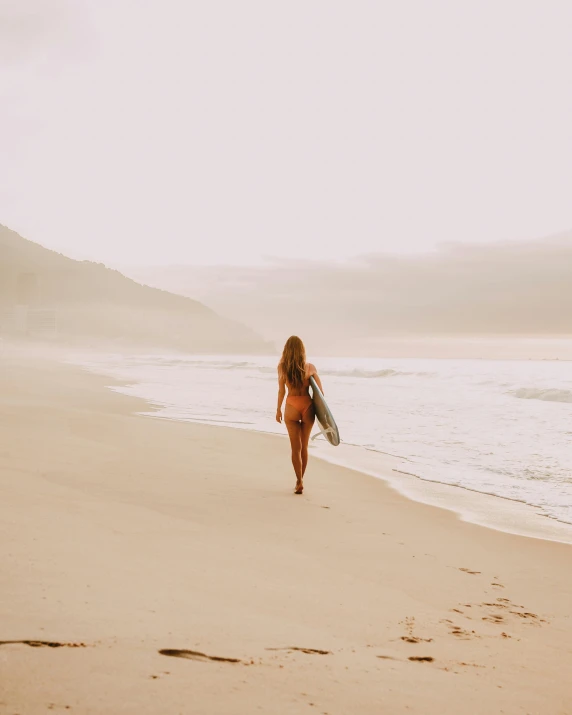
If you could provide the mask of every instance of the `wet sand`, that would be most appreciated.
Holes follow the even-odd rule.
[[[134,415],[148,405],[105,389],[112,381],[58,363],[6,356],[0,358],[0,712],[31,715],[48,711],[86,713],[215,713],[234,715],[304,713],[359,714],[572,713],[571,546],[512,535],[462,522],[452,512],[408,500],[377,479],[311,458],[304,496],[295,496],[286,438],[193,424],[175,423]]]

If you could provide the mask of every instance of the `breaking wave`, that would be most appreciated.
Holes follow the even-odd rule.
[[[345,370],[319,369],[319,374],[324,376],[345,377],[366,379],[379,378],[386,378],[402,376],[424,376],[429,375],[432,373],[420,372],[408,372],[391,369],[371,370],[366,370],[357,368]],[[276,367],[260,366],[256,367],[252,363],[236,364],[233,367],[241,369],[256,369],[257,372],[267,374],[276,374]]]
[[[402,376],[427,376],[431,374],[426,372],[408,372],[391,369],[386,369],[370,371],[357,368],[352,370],[331,370],[325,369],[319,370],[320,374],[328,376],[348,377],[357,378],[384,378]]]
[[[420,372],[408,372],[391,369],[371,370],[366,370],[357,368],[344,370],[340,369],[336,370],[324,368],[326,369],[319,369],[319,374],[326,376],[358,378],[385,378],[401,376],[422,376],[429,375],[432,373]],[[193,367],[213,369],[240,370],[253,370],[258,373],[275,375],[277,370],[277,366],[261,366],[251,362],[196,361],[190,362],[186,362]]]
[[[320,371],[321,374],[331,376],[365,378],[377,378],[390,377],[402,374],[407,374],[391,369],[386,369],[370,371],[357,368],[350,370],[331,370],[325,369]]]
[[[572,391],[570,390],[551,388],[553,389],[525,388],[520,388],[509,393],[516,397],[522,399],[540,400],[545,401],[565,403],[572,403]]]
[[[276,375],[278,359],[275,365],[261,365],[255,362],[244,360],[199,358],[191,359],[187,357],[169,356],[153,356],[153,360],[158,367],[167,368],[171,367],[178,368],[189,368],[213,370],[239,370],[252,371],[256,373]],[[319,368],[319,373],[325,376],[342,377],[360,379],[368,379],[400,377],[405,376],[416,377],[431,376],[435,374],[430,372],[418,372],[398,370],[389,368],[376,370],[368,370],[360,368],[349,368],[343,369],[337,369]],[[149,356],[135,356],[127,359],[133,365],[148,364]],[[120,361],[125,362],[124,357]]]

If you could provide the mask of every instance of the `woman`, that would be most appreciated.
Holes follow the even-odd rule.
[[[279,383],[278,402],[276,417],[277,422],[282,423],[282,406],[287,386],[288,392],[284,414],[284,419],[289,435],[292,452],[292,462],[296,476],[296,483],[295,494],[303,494],[303,478],[308,460],[308,444],[315,416],[312,400],[309,394],[309,379],[313,376],[322,391],[322,385],[315,366],[306,362],[306,354],[304,344],[298,336],[291,336],[286,342],[281,359],[278,366],[278,379]]]

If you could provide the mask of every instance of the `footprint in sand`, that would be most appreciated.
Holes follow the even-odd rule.
[[[510,615],[513,615],[531,624],[537,625],[548,622],[541,618],[535,613],[524,611],[524,607],[513,603],[507,598],[498,598],[494,601],[490,602],[483,602],[479,604],[464,604],[466,608],[473,606],[475,609],[480,608],[485,610],[485,615],[481,617],[482,620],[491,623],[500,624],[504,624],[510,621]],[[510,636],[502,632],[501,637],[509,638]],[[490,585],[503,586],[494,582]]]
[[[479,571],[474,571],[464,567],[461,567],[457,569],[459,570],[470,575],[479,575],[482,573]]]
[[[494,609],[507,609],[510,602],[506,598],[501,600],[497,600],[497,602],[490,603],[486,602],[481,604],[483,606]],[[495,623],[504,623],[505,619],[503,616],[498,613],[493,612],[482,618],[483,622],[484,621]]]
[[[434,662],[435,658],[431,656],[410,656],[407,660],[414,662]],[[383,655],[377,655],[376,658],[384,660],[390,660],[399,661],[400,659],[393,656]]]
[[[518,616],[522,619],[534,624],[538,625],[541,623],[545,623],[548,622],[544,619],[540,619],[539,616],[533,613],[529,612],[510,611],[511,614]]]
[[[455,624],[449,619],[442,619],[440,622],[446,625],[449,630],[449,634],[454,636],[458,638],[467,640],[479,637],[474,630],[466,630]]]
[[[399,638],[405,642],[414,644],[422,642],[432,642],[433,638],[424,638],[418,637],[414,635],[415,621],[415,617],[410,616],[403,619],[405,620],[399,623],[404,625],[408,634]]]
[[[423,638],[412,636],[402,636],[401,638],[404,642],[413,643],[418,643],[422,642],[429,643],[433,641],[433,639],[431,638]]]
[[[298,651],[307,654],[312,654],[327,655],[331,654],[331,651],[310,648],[298,647],[270,647],[265,650],[274,651],[284,650],[289,651]]]
[[[200,661],[210,661],[232,663],[238,663],[243,662],[239,659],[235,658],[229,658],[217,656],[211,656],[197,651],[182,649],[163,649],[158,652],[163,655]]]
[[[0,641],[0,646],[12,644],[23,644],[32,647],[42,647],[57,648],[61,647],[78,648],[88,647],[83,643],[59,642],[32,640],[9,640],[5,641]]]
[[[469,631],[458,626],[454,625],[449,633],[460,639],[468,640],[477,637],[475,631]]]
[[[408,658],[408,660],[414,662],[432,662],[435,660],[433,657],[427,656],[412,656]]]
[[[494,614],[493,615],[482,617],[482,620],[485,621],[495,623],[504,623],[504,619],[503,616]]]

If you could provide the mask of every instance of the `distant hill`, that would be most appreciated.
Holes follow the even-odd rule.
[[[265,353],[272,349],[271,345],[241,323],[221,317],[205,305],[193,299],[141,284],[102,264],[89,261],[77,261],[27,240],[0,224],[0,311],[6,316],[23,304],[35,310],[54,309],[57,317],[57,333],[62,338],[79,340],[83,339],[132,343],[144,346],[201,352],[236,352]],[[4,318],[3,333],[14,331],[15,326]]]

